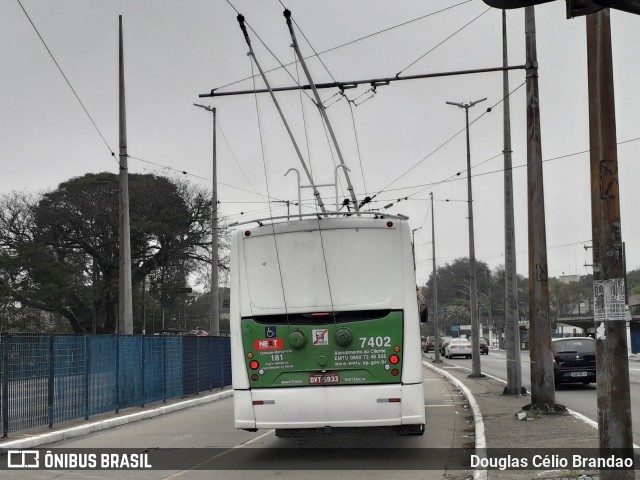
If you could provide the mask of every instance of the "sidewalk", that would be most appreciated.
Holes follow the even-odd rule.
[[[483,432],[476,427],[476,448],[482,448],[484,442],[487,449],[562,449],[598,449],[598,430],[578,414],[528,415],[525,420],[519,420],[516,415],[531,401],[529,396],[515,396],[502,394],[506,383],[496,378],[489,376],[479,379],[469,377],[469,371],[444,363],[435,363],[432,355],[424,357],[425,365],[445,376],[450,377],[464,385],[472,397],[470,403],[472,407],[476,406],[480,412]],[[547,470],[489,470],[482,472],[476,471],[474,478],[479,479],[486,478],[499,480],[514,479],[518,480],[543,479],[599,479],[598,469],[577,470],[557,468]],[[640,478],[640,472],[636,472],[636,478]]]

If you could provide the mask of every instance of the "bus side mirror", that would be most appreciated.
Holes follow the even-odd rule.
[[[427,306],[421,306],[420,309],[420,322],[423,323],[427,323],[428,321],[428,310]]]

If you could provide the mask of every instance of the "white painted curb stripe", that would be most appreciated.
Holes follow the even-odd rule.
[[[4,442],[0,442],[0,450],[5,449],[17,449],[32,448],[92,433],[141,420],[155,417],[161,415],[222,399],[233,395],[233,390],[225,390],[220,392],[183,401],[153,409],[81,425],[64,429],[27,438]]]
[[[473,414],[475,427],[475,447],[476,451],[486,449],[486,442],[484,426],[482,415],[480,409],[471,392],[463,383],[449,373],[432,365],[428,361],[423,361],[423,365],[441,375],[445,377],[455,385],[463,394],[466,398],[469,404]],[[485,480],[488,478],[486,469],[478,469],[473,470],[474,480]]]

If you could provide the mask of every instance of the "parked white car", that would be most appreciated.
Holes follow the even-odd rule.
[[[472,358],[472,348],[471,344],[468,339],[460,338],[453,338],[450,342],[445,348],[445,358],[452,358],[455,356],[464,356],[467,358]]]

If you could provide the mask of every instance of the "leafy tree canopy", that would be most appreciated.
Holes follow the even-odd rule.
[[[7,315],[29,309],[66,319],[74,332],[113,333],[116,327],[117,317],[119,258],[119,181],[116,175],[110,173],[86,174],[60,184],[57,189],[38,196],[28,194],[14,193],[0,197],[0,299]],[[188,277],[210,261],[211,199],[206,192],[185,183],[159,176],[131,174],[129,178],[132,280],[135,289],[145,278],[158,300],[168,305],[171,287],[183,287]],[[225,251],[225,242],[222,238],[220,250]]]

